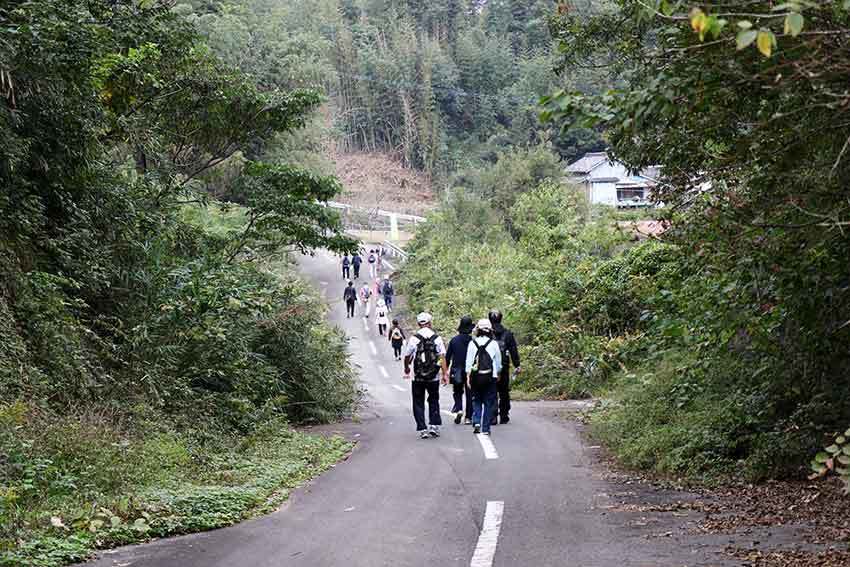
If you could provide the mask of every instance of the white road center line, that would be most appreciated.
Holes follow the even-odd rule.
[[[369,331],[369,329],[368,320],[365,318],[363,318],[363,323],[364,329],[365,331]]]
[[[378,368],[380,372],[384,378],[388,378],[390,376],[389,375],[386,369],[383,365],[379,365]]]
[[[402,392],[406,391],[405,388],[401,387],[401,386],[393,384],[392,387]]]
[[[369,343],[370,347],[372,351],[373,355],[377,355],[377,348],[374,342],[375,341],[370,340]]]
[[[498,454],[490,436],[488,435],[480,434],[476,436],[482,448],[486,459],[490,460],[499,458]]]
[[[504,502],[500,501],[487,501],[484,519],[475,551],[470,563],[470,567],[492,567],[498,542],[504,510]]]

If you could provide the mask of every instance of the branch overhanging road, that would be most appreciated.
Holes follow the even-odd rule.
[[[510,425],[494,427],[491,440],[473,435],[469,426],[456,425],[445,415],[441,439],[419,440],[414,430],[409,387],[386,339],[379,336],[371,321],[364,323],[358,307],[357,317],[347,320],[341,299],[344,285],[336,257],[322,253],[302,260],[302,269],[332,306],[329,318],[348,333],[353,362],[359,366],[368,398],[358,421],[336,427],[359,442],[350,458],[295,493],[281,511],[228,528],[106,552],[89,567],[336,567],[397,567],[468,566],[671,567],[724,564],[714,548],[685,535],[657,538],[627,518],[606,512],[616,503],[611,495],[624,488],[602,480],[591,466],[590,449],[584,447],[574,426],[540,415],[533,404],[515,403]],[[451,388],[441,388],[442,409],[451,409]]]

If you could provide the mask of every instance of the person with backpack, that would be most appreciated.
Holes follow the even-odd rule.
[[[502,359],[502,369],[499,377],[497,391],[498,402],[495,413],[492,418],[493,423],[507,424],[510,420],[510,414],[511,405],[510,400],[511,362],[514,366],[517,374],[521,372],[520,359],[517,342],[512,332],[502,325],[503,314],[497,310],[491,310],[488,317],[493,326],[493,337],[499,345]]]
[[[367,261],[369,263],[370,277],[374,279],[377,275],[376,268],[376,261],[377,261],[376,257],[375,250],[370,249]]]
[[[350,280],[350,261],[347,253],[342,260],[342,269],[343,279]]]
[[[449,341],[446,358],[449,369],[449,376],[453,389],[453,396],[454,404],[452,409],[455,424],[460,424],[465,415],[465,424],[472,424],[472,395],[467,383],[466,361],[469,344],[472,340],[471,333],[475,327],[471,316],[465,316],[461,318],[457,331],[459,333]],[[464,395],[466,399],[466,404],[464,407]]]
[[[355,305],[357,298],[357,292],[354,286],[353,281],[349,280],[346,289],[345,287],[343,298],[346,304],[347,312],[347,318],[354,317],[354,313]]]
[[[362,263],[362,259],[358,252],[355,252],[352,258],[351,262],[354,272],[354,279],[359,279],[360,273],[360,268]]]
[[[392,311],[392,306],[394,294],[394,287],[391,281],[389,275],[385,276],[383,284],[381,289],[384,301],[389,311]]]
[[[502,366],[501,354],[498,344],[493,338],[493,328],[489,319],[481,319],[477,326],[477,337],[469,343],[466,359],[466,369],[468,377],[468,385],[472,391],[473,407],[473,433],[478,434],[490,435],[491,422],[497,399],[497,384]]]
[[[440,374],[442,371],[442,384],[448,384],[445,344],[442,339],[432,328],[432,316],[426,312],[417,315],[418,332],[410,338],[405,352],[404,365],[405,379],[409,379],[412,364],[414,375],[411,385],[414,418],[420,438],[439,437],[442,424],[439,403]],[[425,412],[425,393],[428,397],[428,424],[426,427]]]
[[[388,316],[388,312],[385,304],[383,300],[381,299],[377,300],[376,312],[376,322],[380,336],[384,336],[384,333],[387,329],[389,323]]]
[[[370,299],[372,295],[372,291],[367,281],[361,288],[359,294],[364,318],[368,318],[370,315]]]
[[[388,338],[393,349],[395,361],[401,360],[402,351],[406,337],[405,333],[400,327],[398,319],[393,319],[391,328],[388,333]]]

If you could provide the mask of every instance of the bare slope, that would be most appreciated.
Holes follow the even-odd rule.
[[[435,207],[436,198],[429,178],[423,173],[406,168],[387,154],[358,152],[342,154],[338,153],[332,156],[336,174],[342,183],[344,190],[337,200],[345,203],[368,208],[379,208],[412,214],[422,215]]]

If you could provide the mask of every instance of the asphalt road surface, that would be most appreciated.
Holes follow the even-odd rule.
[[[653,537],[652,528],[628,515],[610,513],[616,494],[624,488],[604,481],[593,464],[593,449],[583,445],[574,425],[539,410],[546,405],[515,403],[510,425],[493,426],[492,447],[473,434],[469,426],[455,425],[445,412],[441,438],[422,440],[417,436],[411,410],[410,387],[386,339],[379,337],[372,319],[366,322],[360,315],[347,320],[341,298],[344,284],[335,258],[323,252],[302,261],[302,268],[331,304],[330,319],[348,332],[351,352],[369,395],[359,420],[336,427],[359,442],[351,457],[297,492],[279,512],[222,530],[154,542],[103,553],[90,567],[333,567],[539,566],[624,567],[722,565],[713,549],[682,536]],[[442,410],[451,410],[451,387],[441,388]]]

